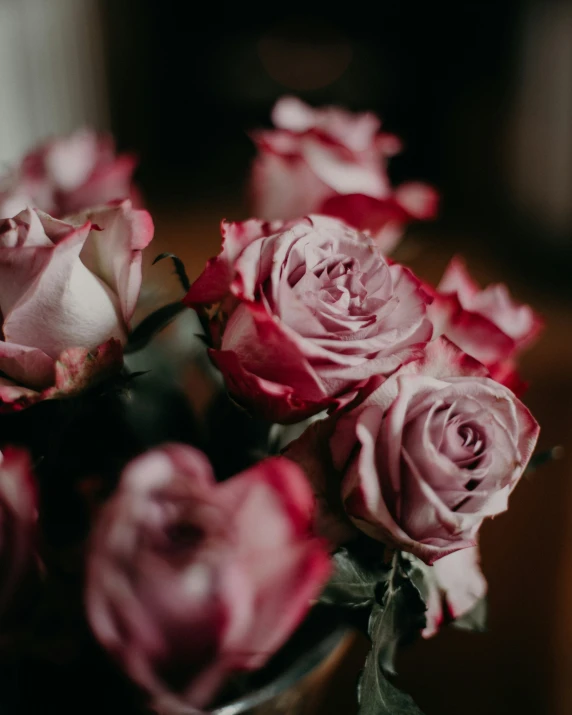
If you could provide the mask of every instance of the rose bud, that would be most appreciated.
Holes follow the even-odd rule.
[[[271,458],[218,485],[204,455],[189,446],[169,445],[136,458],[126,469],[117,492],[102,510],[93,535],[87,573],[86,594],[89,621],[98,640],[119,660],[131,678],[150,693],[156,706],[181,705],[200,708],[210,703],[231,673],[261,668],[301,622],[329,575],[329,559],[321,541],[310,534],[314,498],[300,468],[283,458]]]
[[[116,156],[113,139],[108,136],[100,136],[89,130],[84,129],[67,136],[48,140],[25,156],[19,166],[0,179],[0,216],[12,216],[28,206],[36,207],[58,218],[90,207],[116,200],[136,197],[137,193],[132,186],[132,176],[136,163],[134,157],[125,154]]]
[[[185,298],[187,305],[220,303],[214,326],[223,333],[210,355],[225,377],[229,390],[238,402],[276,422],[295,422],[324,410],[350,402],[373,378],[377,381],[390,374],[415,354],[416,348],[430,338],[432,327],[425,317],[427,296],[412,273],[398,264],[388,265],[370,238],[331,218],[312,216],[295,222],[268,224],[253,220],[238,224],[223,224],[224,243],[222,253],[210,261]]]
[[[17,602],[16,597],[37,566],[35,551],[37,512],[37,494],[35,482],[31,472],[30,460],[26,452],[8,447],[0,457],[0,569],[1,573],[0,586],[0,619],[2,623],[2,630],[10,624],[10,619]]]
[[[434,324],[434,336],[444,335],[464,351],[488,367],[492,378],[520,393],[523,387],[516,372],[514,357],[535,340],[542,328],[542,320],[529,306],[515,303],[511,298],[506,287],[501,284],[491,285],[482,291],[468,273],[463,261],[457,257],[451,261],[434,294],[434,299],[428,313]]]
[[[387,158],[399,152],[402,145],[397,137],[380,131],[380,120],[372,113],[352,113],[336,107],[314,109],[294,97],[282,97],[272,110],[272,119],[276,129],[255,132],[253,138],[259,151],[252,170],[252,188],[254,214],[268,220],[288,220],[312,213],[326,214],[342,219],[358,230],[369,230],[385,253],[394,247],[401,236],[404,225],[415,219],[434,218],[439,198],[432,188],[417,182],[400,186],[394,192],[387,174]]]
[[[422,632],[423,637],[429,638],[436,634],[444,623],[456,620],[470,613],[485,596],[487,592],[487,583],[481,571],[479,550],[477,546],[457,551],[440,559],[432,566],[423,566],[428,592],[424,594],[427,607],[426,616],[426,625]]]
[[[35,401],[79,390],[101,369],[121,361],[121,346],[126,340],[129,323],[137,301],[141,283],[141,250],[152,240],[153,222],[146,211],[135,211],[128,200],[118,204],[102,207],[65,222],[54,219],[38,210],[26,209],[13,218],[0,220],[0,314],[2,318],[2,337],[0,343],[0,403],[5,409],[22,407]]]
[[[335,492],[346,514],[357,528],[390,546],[411,552],[429,564],[457,550],[473,546],[483,520],[507,510],[509,496],[526,468],[538,437],[539,427],[530,413],[511,391],[486,376],[486,368],[443,338],[426,345],[424,356],[403,366],[355,409],[335,420],[330,418],[314,425],[285,452],[288,457],[303,465],[317,490]],[[328,460],[318,462],[310,456],[323,450],[324,439],[329,445],[332,469],[324,474],[319,469],[327,469]]]

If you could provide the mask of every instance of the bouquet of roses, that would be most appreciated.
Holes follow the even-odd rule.
[[[274,128],[253,134],[258,151],[251,174],[254,219],[222,223],[222,249],[191,285],[181,261],[170,253],[182,286],[181,299],[155,308],[132,327],[142,281],[142,253],[153,237],[153,223],[131,181],[135,160],[115,154],[111,141],[86,131],[48,142],[30,153],[0,183],[0,429],[1,618],[3,663],[25,670],[31,661],[51,664],[53,672],[78,662],[94,678],[109,677],[134,713],[150,706],[158,713],[240,712],[290,684],[329,652],[347,627],[365,629],[372,643],[357,689],[362,714],[419,714],[414,702],[391,683],[397,646],[418,635],[430,638],[447,622],[478,629],[483,626],[486,582],[479,568],[478,531],[484,519],[501,513],[531,458],[540,427],[519,398],[525,387],[517,372],[516,356],[536,338],[542,323],[529,306],[515,304],[502,284],[481,290],[456,257],[435,289],[389,257],[409,222],[436,216],[437,192],[420,182],[391,186],[386,162],[402,145],[372,114],[353,114],[337,108],[315,110],[288,96],[273,107]],[[169,343],[159,362],[153,348],[163,328],[193,312],[198,320],[180,324],[197,335],[191,355],[212,392],[206,408],[196,410],[180,379],[162,379]]]

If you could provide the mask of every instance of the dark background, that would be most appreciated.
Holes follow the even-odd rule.
[[[532,275],[538,284],[567,291],[572,249],[572,214],[555,226],[541,197],[532,202],[514,191],[515,175],[522,165],[531,176],[547,172],[546,182],[559,180],[547,159],[535,163],[525,136],[512,150],[515,122],[522,122],[519,100],[523,86],[534,101],[526,107],[526,119],[539,127],[533,138],[559,159],[559,137],[543,126],[542,106],[567,104],[554,88],[547,97],[535,97],[526,56],[534,60],[535,28],[551,21],[553,28],[561,25],[565,3],[555,1],[415,2],[411,0],[343,3],[291,2],[287,4],[202,3],[144,0],[134,2],[107,0],[103,4],[112,125],[122,147],[135,149],[142,158],[140,180],[152,201],[178,205],[226,200],[233,208],[244,194],[244,177],[254,152],[246,131],[269,123],[269,111],[276,98],[289,91],[314,104],[338,103],[356,110],[372,109],[382,115],[385,127],[405,139],[406,151],[391,162],[390,173],[395,180],[418,178],[434,183],[443,193],[442,230],[462,230],[481,243],[489,241],[501,259]],[[562,73],[566,61],[539,30],[538,42],[550,46],[545,64],[547,74]],[[562,145],[562,152],[569,150],[567,178],[571,176],[572,148]],[[572,107],[569,111],[567,137],[572,133]],[[513,157],[524,153],[524,165]],[[248,214],[243,202],[238,210]]]

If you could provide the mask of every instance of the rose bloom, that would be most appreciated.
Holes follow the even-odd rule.
[[[136,458],[126,469],[117,492],[104,507],[94,531],[88,563],[86,594],[88,617],[96,637],[122,664],[131,678],[151,694],[157,707],[185,706],[201,708],[210,702],[231,673],[261,668],[301,622],[330,573],[329,558],[323,544],[310,533],[313,505],[312,492],[300,468],[283,458],[271,458],[218,485],[204,455],[189,446],[169,445]]]
[[[136,163],[134,157],[125,154],[116,156],[112,137],[100,136],[84,128],[68,136],[50,139],[28,153],[17,166],[0,179],[0,216],[11,216],[31,205],[59,218],[70,213],[119,199],[136,198],[137,193],[132,186],[132,176]]]
[[[430,339],[432,328],[426,317],[426,295],[411,272],[399,265],[388,265],[370,238],[331,218],[312,216],[295,222],[268,224],[253,220],[238,224],[223,224],[224,245],[220,256],[210,261],[185,298],[188,305],[221,303],[214,326],[223,332],[211,356],[225,377],[229,390],[237,401],[275,422],[295,422],[326,409],[348,403],[373,379],[377,380],[391,373],[414,354],[419,345]]]
[[[428,313],[434,324],[434,336],[444,335],[467,353],[487,366],[492,378],[521,393],[523,386],[517,374],[514,357],[534,341],[542,328],[542,319],[527,305],[518,304],[512,300],[506,287],[502,284],[492,285],[483,290],[472,280],[462,260],[456,256],[450,263],[433,295],[433,300]]]
[[[0,344],[0,404],[23,406],[51,388],[68,388],[75,378],[86,379],[86,371],[95,371],[99,362],[103,364],[116,357],[127,337],[128,325],[135,308],[141,285],[141,250],[152,240],[153,224],[148,212],[133,210],[129,201],[102,207],[64,221],[57,220],[38,210],[26,209],[12,218],[0,220],[0,314],[2,318],[2,337]],[[82,368],[88,353],[103,345],[102,349]]]
[[[454,621],[470,613],[487,594],[487,583],[480,569],[480,561],[479,548],[475,546],[454,552],[440,559],[432,566],[424,566],[424,570],[427,587],[425,601],[427,606],[426,617],[426,625],[422,632],[423,638],[429,638],[435,635],[443,625],[450,621]]]
[[[1,574],[0,585],[0,619],[8,624],[12,608],[16,603],[16,598],[26,579],[36,567],[35,552],[37,512],[37,492],[35,482],[31,472],[30,460],[26,452],[12,448],[7,448],[0,455],[0,567]]]
[[[294,97],[282,97],[271,112],[275,129],[255,132],[253,137],[258,149],[258,156],[253,165],[252,180],[253,207],[255,215],[268,220],[288,220],[312,213],[326,214],[342,219],[357,229],[370,231],[384,252],[391,250],[397,243],[404,225],[415,219],[434,218],[439,198],[432,188],[417,182],[402,185],[394,192],[387,174],[387,158],[399,152],[402,145],[397,137],[380,131],[380,120],[372,113],[352,113],[336,107],[314,109]]]
[[[425,348],[425,355],[400,368],[358,407],[334,421],[330,418],[312,428],[287,450],[286,455],[303,465],[312,464],[312,470],[306,468],[313,483],[325,482],[338,494],[345,513],[357,528],[392,547],[408,551],[430,564],[450,553],[472,546],[483,520],[507,510],[509,497],[527,465],[538,437],[539,427],[530,413],[510,390],[487,377],[486,369],[442,337]],[[320,453],[326,439],[331,457],[331,471],[321,475],[310,455]],[[322,460],[323,470],[328,470],[328,461]]]

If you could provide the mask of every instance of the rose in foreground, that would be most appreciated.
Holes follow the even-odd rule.
[[[25,451],[9,448],[0,454],[0,569],[1,573],[0,586],[0,618],[4,618],[14,604],[18,592],[27,577],[36,566],[35,553],[37,510],[37,496],[36,487],[31,471],[30,459]]]
[[[220,304],[214,325],[222,334],[211,356],[225,377],[230,391],[239,402],[275,422],[294,422],[326,409],[350,402],[370,380],[378,380],[390,374],[414,354],[416,347],[430,339],[432,328],[426,317],[426,295],[411,272],[396,264],[388,265],[369,237],[332,218],[312,216],[295,222],[268,224],[255,220],[237,224],[223,224],[224,243],[222,253],[210,261],[185,298],[187,305]]]
[[[443,335],[460,347],[465,352],[478,360],[488,367],[491,377],[514,390],[520,390],[522,386],[517,374],[513,358],[534,341],[542,328],[542,320],[528,305],[518,304],[512,300],[506,287],[500,284],[481,289],[470,277],[463,261],[459,258],[453,258],[433,295],[434,299],[428,312],[435,328],[434,336]]]
[[[509,496],[523,473],[536,443],[539,427],[530,413],[511,391],[485,376],[487,369],[442,338],[427,346],[424,356],[402,367],[357,408],[333,423],[315,426],[285,453],[302,464],[313,463],[304,454],[321,448],[319,440],[328,438],[333,467],[330,475],[310,474],[312,481],[323,480],[336,483],[346,514],[357,527],[372,537],[392,546],[411,552],[429,564],[455,551],[472,546],[483,520],[507,510]]]
[[[253,136],[259,153],[253,166],[252,187],[255,214],[267,220],[288,220],[312,213],[326,214],[342,219],[357,229],[370,231],[384,252],[391,250],[399,239],[404,225],[415,219],[434,218],[439,198],[432,188],[418,182],[403,185],[394,191],[387,176],[387,158],[399,152],[402,145],[397,137],[380,131],[380,120],[372,113],[352,113],[336,107],[314,109],[294,97],[283,97],[276,104],[271,115],[276,129],[256,132]]]
[[[104,508],[93,536],[87,579],[87,606],[90,623],[98,640],[118,658],[130,676],[153,696],[156,704],[181,703],[199,708],[209,703],[231,672],[259,669],[286,640],[305,615],[329,574],[329,560],[322,543],[310,534],[313,504],[310,488],[298,467],[284,458],[271,458],[217,486],[205,456],[191,447],[172,445],[146,454],[132,462],[125,471],[118,491]]]
[[[134,311],[141,285],[141,251],[152,239],[153,225],[148,212],[132,210],[129,200],[118,204],[102,207],[64,221],[57,220],[38,210],[26,209],[14,217],[0,221],[0,313],[2,317],[2,338],[0,342],[0,402],[3,406],[21,407],[40,399],[80,389],[100,369],[108,369],[121,358],[121,346],[126,340],[129,322]]]
[[[113,140],[107,136],[100,136],[89,130],[80,130],[70,135],[48,140],[27,154],[16,168],[0,179],[0,216],[12,216],[29,206],[36,207],[58,218],[94,206],[117,200],[136,197],[132,184],[132,176],[136,163],[134,157],[127,155],[116,155]]]

